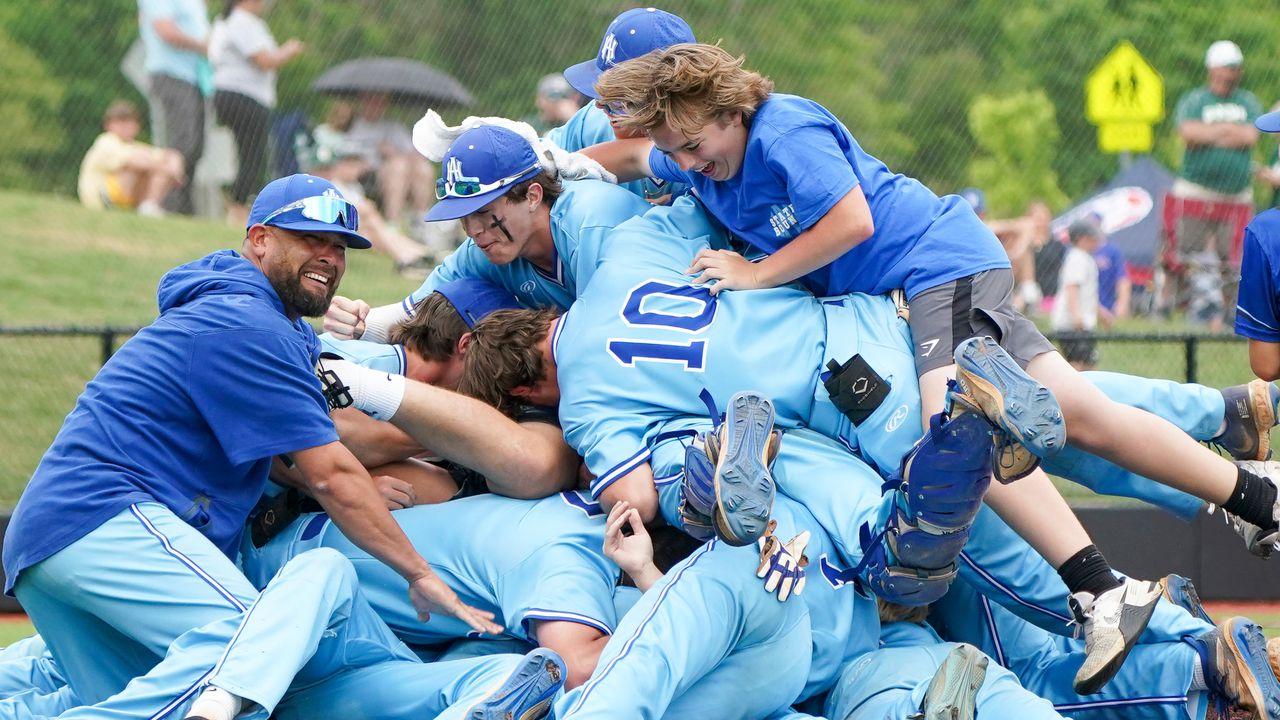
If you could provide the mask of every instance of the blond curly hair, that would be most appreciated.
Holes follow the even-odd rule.
[[[674,45],[619,64],[603,73],[595,84],[599,102],[606,104],[620,104],[627,113],[614,118],[620,127],[646,133],[667,123],[674,129],[687,135],[693,135],[728,112],[740,111],[746,123],[773,90],[773,82],[763,75],[743,68],[744,56],[736,57],[716,45],[689,43]]]

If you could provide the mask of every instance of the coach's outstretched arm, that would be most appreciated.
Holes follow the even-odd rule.
[[[502,632],[502,628],[493,623],[493,614],[464,605],[456,595],[434,572],[427,561],[418,553],[390,514],[363,465],[339,442],[335,442],[289,453],[305,481],[307,490],[321,505],[344,535],[361,548],[394,569],[409,582],[409,597],[424,622],[432,612],[442,612],[458,618],[477,631],[495,634]]]
[[[367,369],[346,361],[330,360],[323,363],[326,370],[333,371],[350,392],[355,407],[380,420],[386,420],[435,453],[484,475],[492,492],[505,496],[524,499],[541,498],[575,486],[579,461],[575,452],[567,445],[558,427],[544,423],[517,423],[486,403],[461,394],[394,375]]]

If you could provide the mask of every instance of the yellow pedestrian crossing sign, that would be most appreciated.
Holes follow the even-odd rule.
[[[1159,73],[1149,64],[1129,41],[1121,41],[1090,74],[1085,82],[1086,100],[1085,114],[1089,122],[1099,126],[1099,146],[1105,152],[1135,151],[1146,152],[1151,150],[1153,138],[1150,125],[1163,119],[1165,114],[1163,81]]]

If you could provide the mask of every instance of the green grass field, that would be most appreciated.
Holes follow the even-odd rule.
[[[191,219],[148,219],[125,213],[90,211],[67,199],[0,190],[0,212],[7,220],[0,245],[6,251],[0,266],[1,327],[60,326],[102,326],[137,327],[149,323],[156,315],[156,285],[168,269],[221,248],[238,249],[244,233],[220,223]],[[101,349],[98,337],[0,336],[0,376],[8,387],[0,403],[0,508],[13,507],[31,473],[82,389],[99,367]],[[419,285],[398,275],[386,255],[353,250],[339,292],[377,305],[399,300]]]
[[[0,266],[0,297],[5,298],[0,326],[142,326],[156,315],[155,289],[161,275],[174,266],[220,248],[239,248],[242,232],[219,223],[185,218],[155,220],[124,213],[90,211],[67,199],[0,190],[0,212],[8,219],[3,244],[7,254]],[[0,431],[5,439],[0,459],[0,508],[11,507],[79,392],[99,367],[100,338],[0,335],[0,374],[9,386],[0,409]],[[1187,374],[1182,343],[1123,342],[1101,342],[1102,369],[1179,380]],[[385,255],[353,251],[339,293],[363,298],[375,305],[402,299],[417,283],[398,276]],[[1196,351],[1198,380],[1213,387],[1243,382],[1250,378],[1243,345],[1236,341],[1204,338]],[[1190,329],[1182,325],[1132,319],[1116,329],[1126,333],[1183,333]],[[1116,503],[1071,483],[1060,484],[1074,503]]]

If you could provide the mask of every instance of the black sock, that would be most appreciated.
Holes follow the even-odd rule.
[[[1221,505],[1224,509],[1265,530],[1273,527],[1277,524],[1272,514],[1278,492],[1269,479],[1255,475],[1242,468],[1238,468],[1236,486],[1230,498]]]
[[[1122,584],[1114,575],[1107,561],[1095,545],[1090,544],[1072,556],[1056,570],[1072,594],[1083,591],[1088,592],[1096,597]]]

